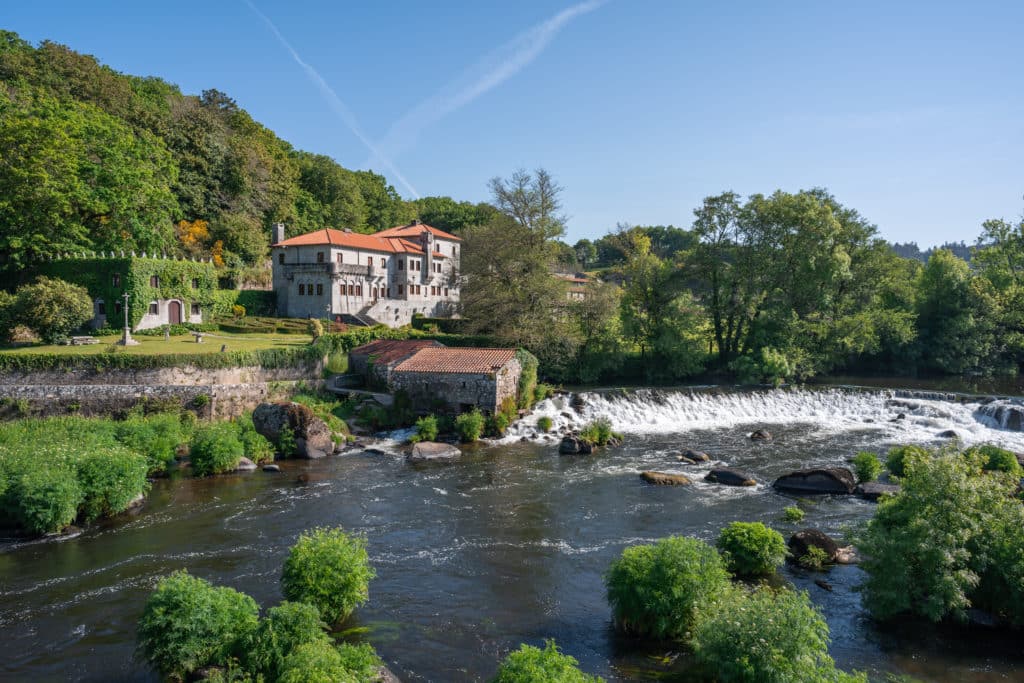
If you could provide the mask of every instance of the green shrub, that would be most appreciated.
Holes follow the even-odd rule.
[[[17,526],[33,534],[40,534],[59,531],[75,520],[84,495],[75,473],[64,468],[44,466],[30,469],[10,480],[6,497],[8,501],[8,514]]]
[[[524,644],[517,650],[509,654],[502,662],[492,683],[594,683],[603,682],[601,678],[585,674],[579,670],[577,659],[561,653],[553,640],[547,640],[543,649]]]
[[[225,664],[237,654],[243,643],[250,641],[258,623],[258,607],[252,598],[230,588],[213,586],[201,579],[190,576],[187,572],[179,571],[161,580],[153,594],[148,599],[138,625],[138,644],[143,655],[164,677],[182,679],[204,666]]]
[[[55,343],[60,338],[65,338],[74,330],[83,325],[93,317],[93,303],[87,289],[60,279],[44,277],[38,277],[35,281],[18,289],[13,307],[16,321],[27,326],[37,333],[46,343]]]
[[[691,629],[698,612],[718,594],[729,590],[729,576],[718,552],[703,541],[684,537],[667,537],[652,545],[639,545],[626,548],[620,557],[611,564],[605,576],[608,600],[612,608],[616,626],[622,631],[657,638],[680,639]]]
[[[324,334],[324,329],[321,320],[313,318],[308,321],[307,332],[311,335],[314,341]]]
[[[329,642],[317,641],[300,645],[285,656],[277,683],[364,683],[353,673],[346,668],[344,658]]]
[[[435,441],[438,434],[438,427],[437,418],[433,415],[428,415],[417,419],[415,424],[416,432],[409,438],[410,442],[415,443],[425,441]]]
[[[580,431],[580,438],[589,443],[596,446],[605,446],[613,437],[618,438],[622,436],[613,431],[611,423],[607,418],[598,418],[583,427]]]
[[[698,665],[719,683],[816,683],[826,681],[868,681],[864,675],[849,675],[836,671],[834,663],[828,654],[829,630],[825,621],[811,603],[806,593],[787,590],[776,592],[766,587],[748,594],[744,591],[735,591],[728,600],[700,620],[694,628],[691,643]]]
[[[868,451],[861,451],[853,458],[853,463],[858,482],[868,482],[876,480],[881,472],[882,466],[876,454]]]
[[[149,465],[150,472],[164,471],[174,460],[178,446],[188,441],[190,429],[183,423],[179,415],[171,413],[158,413],[147,417],[132,417],[115,425],[114,430],[115,438],[124,445],[146,457]]]
[[[537,402],[553,397],[555,389],[552,385],[545,383],[538,383],[534,390],[534,401]]]
[[[147,479],[149,468],[146,458],[123,449],[119,450],[88,454],[77,462],[77,477],[83,496],[81,507],[81,514],[86,521],[92,521],[100,517],[113,515],[126,510],[131,502],[148,490],[149,486]]]
[[[253,424],[251,413],[245,413],[234,420],[239,439],[243,446],[244,455],[255,463],[271,462],[274,458],[275,449],[272,443],[265,437],[257,432]]]
[[[347,671],[354,675],[358,681],[363,682],[376,681],[378,672],[384,664],[372,646],[368,643],[356,644],[343,643],[336,646],[336,650],[341,657],[342,665]]]
[[[749,577],[771,574],[784,563],[787,553],[787,547],[782,535],[759,522],[733,522],[723,529],[717,541],[717,546],[721,553],[729,571],[736,575]]]
[[[963,455],[952,451],[915,461],[902,479],[900,495],[883,498],[857,546],[864,554],[861,566],[868,576],[863,587],[865,606],[880,620],[904,614],[920,615],[936,622],[946,618],[965,619],[970,607],[989,610],[1007,621],[1024,626],[1024,534],[1024,506],[1014,498],[1018,481],[1003,472],[981,473],[986,460],[982,453]]]
[[[797,559],[797,563],[806,569],[814,571],[822,571],[830,562],[830,557],[828,552],[820,547],[811,545],[807,549],[807,553]]]
[[[983,457],[983,469],[989,471],[1000,471],[1008,473],[1015,477],[1019,478],[1024,474],[1016,456],[1013,452],[991,444],[985,444],[969,448],[964,454],[977,454]]]
[[[784,510],[784,519],[789,522],[799,522],[803,520],[805,516],[804,510],[796,506],[787,506]]]
[[[238,436],[237,428],[232,423],[222,422],[203,426],[196,430],[191,441],[190,456],[193,472],[197,477],[234,471],[244,454],[244,447]]]
[[[541,431],[546,433],[550,431],[553,425],[553,421],[551,417],[547,416],[540,416],[537,421],[537,426]]]
[[[246,314],[246,309],[243,305],[237,304],[231,306],[231,310],[233,317],[237,319],[244,318]]]
[[[908,458],[915,459],[926,458],[931,454],[928,450],[919,446],[906,445],[895,447],[889,450],[887,455],[886,466],[891,475],[902,478],[905,474],[906,463]]]
[[[504,413],[499,412],[491,416],[487,420],[487,430],[489,434],[495,437],[503,437],[510,423],[509,417]]]
[[[326,621],[333,624],[349,616],[353,610],[368,599],[368,586],[375,573],[369,562],[365,537],[346,534],[342,529],[317,528],[302,534],[297,542],[291,549],[284,565],[282,577],[284,595],[287,599],[311,604],[317,607]]]
[[[276,607],[269,609],[265,618],[260,620],[258,628],[253,632],[250,642],[246,644],[244,655],[247,670],[251,673],[264,676],[269,680],[276,680],[281,672],[284,660],[291,651],[303,644],[323,641],[330,644],[330,639],[316,607],[306,604],[286,601]]]
[[[472,411],[460,414],[455,420],[455,429],[461,441],[467,443],[471,443],[477,441],[480,437],[483,431],[485,423],[485,419],[483,415],[479,410],[474,408]]]

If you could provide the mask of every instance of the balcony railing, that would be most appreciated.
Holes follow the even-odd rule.
[[[278,267],[283,269],[285,276],[290,278],[297,274],[326,274],[335,277],[343,276],[358,277],[373,277],[375,269],[373,265],[363,265],[332,262],[324,262],[322,263],[306,263],[282,264]]]

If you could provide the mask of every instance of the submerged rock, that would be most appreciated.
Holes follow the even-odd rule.
[[[559,447],[559,453],[568,455],[581,454],[588,455],[593,453],[593,445],[587,441],[571,435],[563,437]]]
[[[645,471],[640,473],[641,478],[647,482],[656,485],[689,485],[692,483],[690,479],[684,475],[680,474],[651,471]]]
[[[952,429],[948,429],[938,433],[937,436],[941,438],[953,439],[960,438],[960,436],[958,432]]]
[[[762,429],[757,429],[749,435],[749,439],[757,441],[768,441],[773,439],[772,435],[769,431]]]
[[[690,449],[687,449],[680,454],[680,457],[687,459],[693,462],[710,462],[711,460],[710,456],[704,452]]]
[[[412,451],[408,457],[408,461],[412,463],[431,462],[451,462],[461,457],[461,452],[458,447],[448,444],[433,442],[419,442],[414,445]]]
[[[718,467],[711,470],[705,477],[705,481],[726,485],[737,486],[756,486],[756,479],[751,475],[745,472],[730,468],[722,467]]]
[[[782,476],[775,480],[773,486],[776,490],[803,493],[840,494],[848,494],[853,493],[856,487],[856,481],[854,475],[846,468],[817,468],[796,471]]]
[[[255,430],[276,445],[280,442],[281,435],[287,427],[294,435],[295,445],[295,453],[283,453],[284,457],[321,458],[334,452],[334,445],[330,428],[307,407],[297,403],[261,403],[254,411],[252,417]]]
[[[840,547],[836,541],[820,530],[808,528],[796,532],[789,538],[788,545],[790,553],[789,560],[797,562],[806,555],[811,547],[816,547],[826,552],[828,563],[835,563],[839,555]]]
[[[880,499],[883,495],[894,495],[900,492],[900,486],[896,484],[889,484],[877,482],[865,482],[858,485],[855,491],[858,495],[867,500],[876,501]]]
[[[236,466],[235,471],[252,471],[256,470],[258,466],[250,459],[246,457],[242,457],[239,461],[238,465]]]
[[[281,471],[280,466],[275,464],[267,464],[262,467],[263,472],[276,473]]]

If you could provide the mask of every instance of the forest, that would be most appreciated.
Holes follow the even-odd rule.
[[[267,258],[270,223],[284,222],[292,235],[331,226],[369,233],[416,219],[464,237],[462,320],[456,330],[527,348],[541,359],[544,378],[564,382],[672,382],[700,376],[726,375],[752,382],[780,382],[837,372],[915,374],[1017,374],[1024,358],[1024,222],[993,219],[982,224],[976,247],[920,251],[916,245],[888,245],[871,222],[821,188],[741,196],[729,191],[703,199],[689,227],[620,225],[602,238],[567,244],[558,183],[543,169],[490,180],[491,201],[475,203],[440,196],[405,201],[379,173],[346,169],[328,156],[297,150],[255,120],[225,93],[210,89],[195,97],[158,78],[123,75],[65,46],[45,41],[34,47],[12,32],[0,32],[0,285],[10,292],[23,285],[32,264],[57,252],[130,251],[210,258],[233,285],[269,285]],[[552,272],[588,272],[584,300],[568,300],[565,281]]]

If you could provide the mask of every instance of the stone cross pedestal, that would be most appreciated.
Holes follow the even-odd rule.
[[[129,323],[129,317],[128,304],[129,296],[127,292],[125,292],[122,297],[124,301],[123,307],[124,315],[124,324],[122,338],[117,344],[123,346],[139,345],[139,342],[131,337],[131,333]]]

